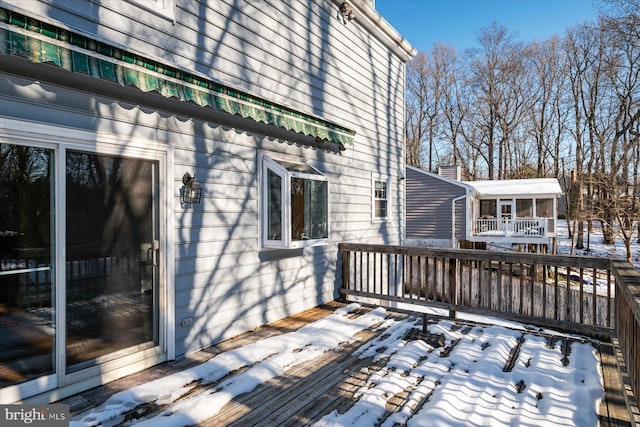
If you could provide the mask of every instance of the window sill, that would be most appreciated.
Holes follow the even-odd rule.
[[[390,221],[390,218],[375,218],[371,220],[371,223],[385,223]]]

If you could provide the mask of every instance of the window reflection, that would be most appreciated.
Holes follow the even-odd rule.
[[[54,320],[52,255],[53,183],[52,173],[53,159],[53,150],[2,143],[0,149],[0,387],[22,382],[54,372],[53,353]]]
[[[155,162],[146,160],[68,151],[66,161],[66,278],[67,364],[69,372],[90,365],[96,357],[134,346],[149,347],[157,343],[157,294],[154,283],[153,256],[155,198],[154,194],[155,180],[154,172]]]

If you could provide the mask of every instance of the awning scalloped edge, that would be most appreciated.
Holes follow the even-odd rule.
[[[355,132],[347,128],[266,100],[181,70],[160,63],[55,26],[0,7],[0,55],[14,55],[24,57],[35,63],[52,63],[66,70],[112,81],[124,86],[133,86],[144,92],[154,91],[168,98],[173,98],[253,120],[337,144],[342,148],[353,143]]]

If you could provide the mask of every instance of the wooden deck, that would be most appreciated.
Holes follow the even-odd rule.
[[[311,361],[295,366],[284,375],[262,384],[249,393],[237,397],[229,403],[214,417],[202,422],[202,426],[292,426],[307,425],[336,409],[341,413],[355,403],[354,393],[367,383],[369,376],[381,368],[370,359],[361,359],[352,353],[365,342],[385,332],[375,332],[367,330],[358,336],[359,341],[343,347],[341,352],[330,351]],[[328,315],[345,304],[333,302],[265,326],[179,360],[162,364],[139,373],[66,399],[62,403],[70,404],[73,416],[101,404],[113,394],[131,387],[196,365],[222,352],[231,350],[267,337],[294,331],[303,326]],[[606,398],[600,406],[600,426],[632,426],[623,395],[623,388],[620,382],[612,346],[606,343],[595,343],[601,359]],[[389,400],[386,409],[388,416],[404,404],[408,394],[400,393]],[[148,415],[162,409],[152,405],[147,408],[136,408],[137,415]],[[389,312],[391,316],[399,319],[407,317],[406,313]],[[215,388],[220,382],[208,385],[207,389]],[[430,317],[429,321],[436,322],[442,318]]]

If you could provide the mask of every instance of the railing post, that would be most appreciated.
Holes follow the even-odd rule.
[[[449,258],[449,299],[448,297],[450,303],[456,305],[458,304],[458,276],[457,272],[458,260],[455,258]],[[456,310],[450,308],[449,313],[449,317],[455,320],[456,316]]]
[[[340,248],[340,252],[342,256],[342,288],[346,290],[350,289],[350,251],[346,251]],[[345,298],[347,295],[345,293]]]
[[[615,325],[616,337],[624,364],[623,377],[624,382],[630,387],[632,394],[625,394],[628,408],[637,407],[640,394],[640,274],[627,260],[611,260],[611,269],[615,276],[616,289],[615,298]]]

